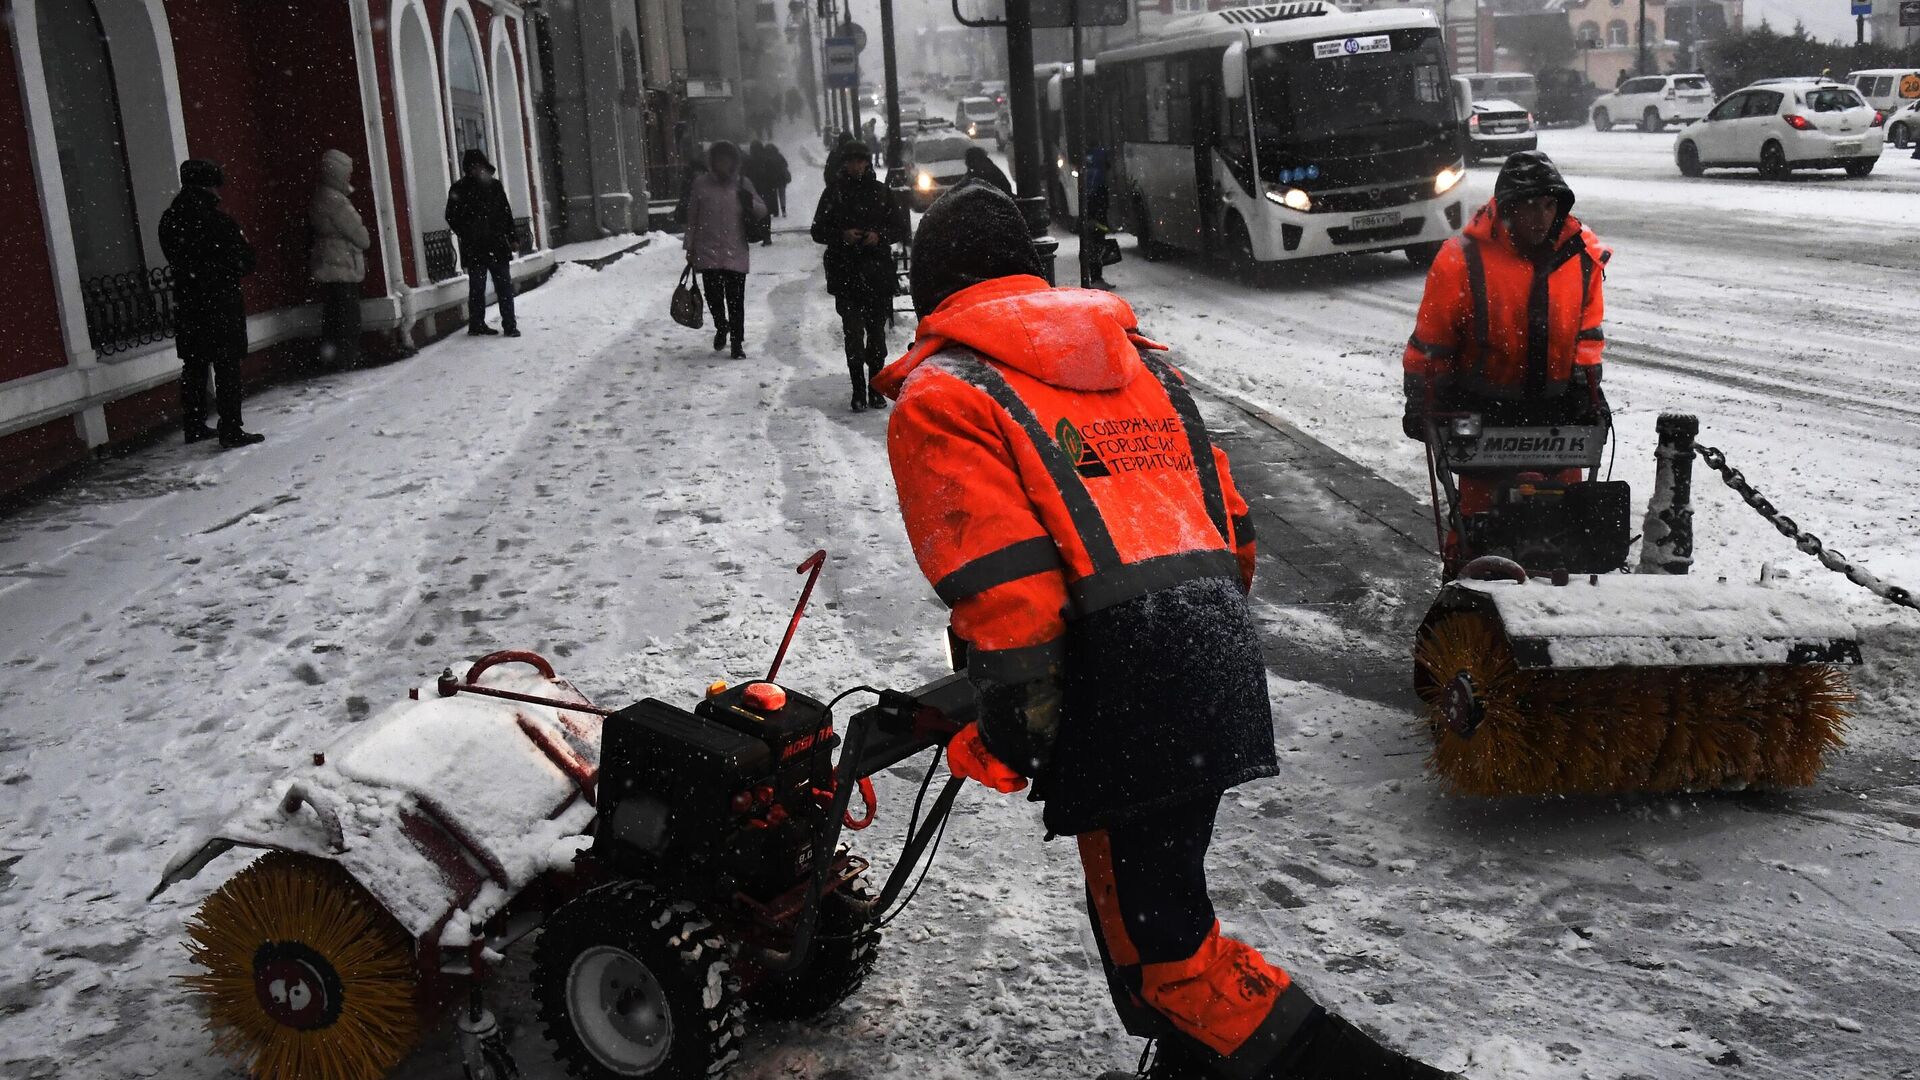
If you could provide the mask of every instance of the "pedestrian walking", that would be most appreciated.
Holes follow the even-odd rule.
[[[892,246],[909,238],[909,218],[886,185],[873,174],[871,155],[861,143],[848,143],[837,152],[839,168],[818,202],[811,228],[813,241],[826,246],[823,261],[828,287],[842,321],[844,349],[852,390],[852,410],[885,407],[885,398],[869,384],[887,359],[886,329],[891,317],[896,285]]]
[[[180,165],[181,190],[159,220],[159,241],[172,272],[176,347],[182,363],[181,404],[185,443],[217,437],[222,448],[234,448],[261,442],[265,436],[243,429],[240,365],[248,350],[246,314],[239,280],[253,272],[256,254],[236,221],[220,209],[217,189],[224,185],[224,173],[215,161],[191,158]],[[208,382],[212,379],[218,428],[208,428]]]
[[[962,642],[979,714],[947,747],[951,772],[1008,794],[1034,783],[1048,831],[1077,838],[1091,923],[1114,1002],[1129,1033],[1159,1040],[1151,1080],[1442,1080],[1445,1074],[1388,1049],[1319,1005],[1291,975],[1222,930],[1208,892],[1205,859],[1223,792],[1277,772],[1264,659],[1246,603],[1256,564],[1251,514],[1181,375],[1139,331],[1130,305],[1110,292],[1049,288],[1020,211],[1011,198],[983,183],[959,185],[926,212],[915,239],[910,291],[921,319],[914,348],[875,381],[896,403],[887,443],[907,535],[920,568],[952,612],[949,632]],[[1113,433],[1149,430],[1149,451]]]
[[[775,204],[772,195],[772,185],[765,143],[756,140],[749,144],[741,166],[741,173],[756,191],[761,194],[771,215],[774,211]],[[771,246],[772,240],[770,233],[761,241],[763,246]]]
[[[882,158],[884,153],[884,144],[878,132],[876,118],[868,118],[863,125],[862,140],[869,151],[870,160]]]
[[[1011,182],[992,160],[984,148],[977,146],[967,148],[963,158],[966,166],[966,176],[989,184],[1010,196],[1012,192]]]
[[[510,265],[516,244],[514,220],[505,191],[484,151],[469,147],[462,157],[463,176],[451,186],[444,217],[458,240],[463,266],[469,273],[469,334],[520,337],[514,310],[514,289]],[[500,310],[501,328],[498,332],[485,323],[487,278],[492,279]]]
[[[358,362],[361,327],[360,290],[366,271],[365,254],[371,239],[357,208],[350,202],[353,159],[339,149],[329,149],[322,155],[318,181],[308,207],[308,221],[311,239],[309,274],[320,290],[322,303],[321,361],[333,366],[350,367]]]
[[[769,163],[769,171],[774,183],[772,194],[772,205],[776,214],[783,217],[787,215],[787,190],[793,180],[790,164],[776,143],[768,142],[766,146]]]
[[[749,268],[748,221],[765,221],[769,215],[765,204],[749,179],[741,174],[741,153],[735,144],[721,140],[708,147],[707,171],[694,179],[688,194],[687,225],[682,239],[689,266],[701,274],[701,280],[716,327],[714,347],[717,352],[731,341],[733,358],[744,358],[744,289]]]

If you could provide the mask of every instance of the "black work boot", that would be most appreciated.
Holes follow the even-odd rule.
[[[884,395],[878,390],[872,387],[872,380],[879,374],[880,364],[869,360],[864,384],[866,389],[868,407],[875,410],[880,410],[886,408],[888,402]]]
[[[856,364],[849,364],[849,371],[852,390],[851,403],[852,410],[856,412],[865,411],[868,407],[868,392],[860,366]]]
[[[1150,1051],[1152,1059],[1143,1072],[1128,1070],[1111,1070],[1101,1073],[1096,1080],[1214,1080],[1215,1075],[1190,1052],[1170,1041],[1163,1040],[1153,1043]]]
[[[713,343],[713,347],[716,352],[721,351],[727,347],[728,331],[723,325],[716,329]]]

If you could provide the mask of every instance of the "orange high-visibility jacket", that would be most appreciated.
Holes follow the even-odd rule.
[[[1191,580],[1223,576],[1251,586],[1255,543],[1247,506],[1233,485],[1225,453],[1212,443],[1178,372],[1155,353],[1165,348],[1136,334],[1134,313],[1124,299],[1099,291],[1050,288],[1038,277],[1016,276],[985,281],[953,295],[920,323],[913,349],[877,376],[874,386],[899,401],[888,430],[889,454],[908,534],[918,563],[952,613],[952,630],[970,646],[969,671],[976,680],[1010,685],[1056,675],[1067,621]]]
[[[1429,406],[1457,400],[1506,400],[1554,398],[1566,391],[1577,369],[1585,369],[1581,385],[1595,385],[1604,346],[1603,270],[1612,253],[1589,230],[1569,214],[1556,237],[1550,255],[1538,262],[1516,251],[1508,230],[1489,201],[1461,234],[1446,243],[1429,271],[1415,329],[1403,355],[1407,394],[1416,402],[1425,395]]]

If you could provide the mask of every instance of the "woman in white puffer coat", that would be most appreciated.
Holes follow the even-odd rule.
[[[312,240],[309,270],[322,295],[323,311],[320,357],[324,364],[346,367],[358,362],[360,330],[360,291],[366,271],[365,252],[371,244],[369,234],[350,198],[353,160],[341,150],[329,149],[322,155],[318,181],[307,211]]]

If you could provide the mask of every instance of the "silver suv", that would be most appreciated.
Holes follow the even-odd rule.
[[[1676,123],[1689,123],[1702,119],[1714,105],[1715,97],[1713,89],[1705,76],[1698,74],[1675,74],[1660,76],[1646,76],[1629,79],[1614,91],[1597,99],[1589,109],[1594,128],[1605,132],[1615,124],[1638,124],[1642,131],[1654,132]]]

